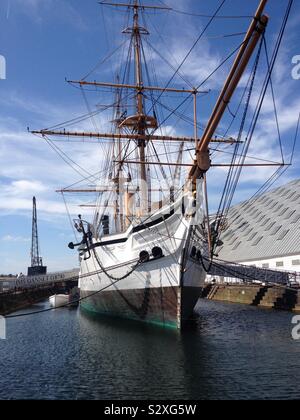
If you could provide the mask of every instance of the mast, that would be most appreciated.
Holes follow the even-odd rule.
[[[135,58],[135,66],[136,84],[139,90],[143,84],[143,80],[141,60],[141,35],[139,23],[139,9],[138,0],[135,0],[134,5],[134,13],[133,34],[134,38]],[[142,182],[141,195],[141,211],[143,215],[146,205],[146,201],[148,201],[147,192],[145,191],[147,183],[147,179],[146,166],[143,162],[145,162],[145,156],[146,144],[145,140],[138,140],[139,153],[141,162],[140,169],[140,177]],[[143,94],[137,89],[136,99],[137,103],[137,113],[139,117],[137,127],[137,133],[142,136],[146,135],[145,134],[145,120],[143,98]]]
[[[118,224],[120,227],[121,231],[123,231],[123,211],[120,211],[123,209],[122,202],[120,179],[120,175],[122,170],[122,166],[120,162],[115,168],[114,180],[116,187],[116,191],[115,210],[114,214],[116,230],[118,230]],[[115,112],[116,130],[117,134],[120,134],[120,130],[119,123],[121,115],[121,98],[120,91],[119,87],[116,91],[116,108]],[[117,144],[115,144],[115,150],[119,160],[122,156],[122,151],[120,138],[117,138]],[[117,83],[119,83],[119,76],[117,76]]]

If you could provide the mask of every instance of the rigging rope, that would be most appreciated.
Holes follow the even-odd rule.
[[[129,40],[127,40],[122,43],[114,50],[108,54],[105,58],[100,60],[94,68],[85,76],[80,80],[84,81],[92,74],[102,65],[112,57],[113,57],[115,53],[119,51],[128,41]]]
[[[226,219],[229,210],[232,203],[233,197],[237,187],[240,177],[242,170],[242,166],[235,169],[234,165],[229,170],[219,207],[216,217],[216,231],[218,234],[217,240],[220,236],[220,227]],[[240,128],[238,137],[238,141],[241,140],[244,129],[249,108],[255,81],[260,57],[263,43],[261,41],[259,49],[257,55],[252,73],[250,86],[243,116]],[[250,136],[246,141],[239,161],[239,165],[242,165],[245,161],[249,148],[252,139]],[[232,166],[237,162],[239,146],[239,144],[236,144],[232,160]],[[215,248],[216,244],[215,242],[214,246]]]
[[[62,151],[59,147],[54,144],[52,140],[50,140],[47,136],[43,136],[43,137],[47,143],[61,158],[65,163],[69,166],[78,174],[82,177],[82,173],[83,173],[87,174],[84,176],[88,175],[89,179],[94,179],[95,182],[95,180],[94,176],[78,164]],[[76,169],[76,167],[78,168],[80,169]]]
[[[245,40],[226,57],[200,84],[196,87],[196,90],[198,90],[226,63],[231,58],[237,53],[244,44],[248,42],[249,38]],[[156,130],[165,124],[170,118],[173,115],[182,107],[193,94],[190,94],[173,110],[170,113],[159,125],[157,129],[154,129],[152,133],[150,134],[154,134]]]
[[[296,145],[298,138],[299,131],[300,125],[300,112],[299,114],[296,130],[293,146],[292,151],[290,163],[294,162],[293,161]]]
[[[65,199],[65,197],[63,193],[61,193],[65,206],[69,221],[74,234],[75,240],[78,241],[78,239],[76,231],[72,220],[71,215],[69,211],[69,209],[67,205],[67,203]]]
[[[275,115],[276,125],[278,136],[280,148],[281,155],[282,159],[282,163],[284,164],[284,156],[282,142],[281,133],[279,125],[279,122],[277,109],[275,96],[273,83],[272,76],[270,78],[270,85],[274,110]],[[269,57],[265,35],[263,37],[264,42],[264,46],[266,57],[268,68],[269,70],[270,68],[270,62]]]
[[[264,101],[267,90],[272,76],[276,61],[280,48],[283,38],[288,21],[293,3],[294,0],[289,0],[289,2],[278,37],[271,60],[269,64],[267,73],[257,105],[251,123],[248,133],[246,137],[246,142],[244,147],[245,153],[245,158],[246,158],[249,147],[254,134],[255,129],[257,125],[260,114]],[[242,170],[242,166],[237,172],[238,176],[239,177]],[[223,221],[228,213],[229,209],[228,206],[226,215],[222,215]],[[233,195],[231,195],[230,199],[230,203],[232,203]],[[262,39],[261,48],[264,42],[264,36]],[[218,232],[218,239],[220,238],[221,232]],[[218,226],[220,227],[221,220]],[[232,190],[233,194],[235,190]]]
[[[203,36],[214,20],[214,19],[222,8],[226,2],[226,0],[222,0],[220,4],[216,10],[214,14],[210,19],[208,23],[207,23],[194,43],[188,52],[185,56],[181,63],[174,74],[170,79],[166,85],[165,88],[166,89],[168,88],[175,77],[184,65],[191,54]],[[163,92],[159,95],[158,100],[160,99],[164,92]]]
[[[229,16],[224,15],[219,16],[215,16],[203,14],[193,13],[177,9],[173,9],[173,8],[169,11],[175,13],[189,16],[194,17],[209,18],[209,19],[214,17],[216,19],[246,19],[253,18],[253,16],[249,15],[227,15]]]

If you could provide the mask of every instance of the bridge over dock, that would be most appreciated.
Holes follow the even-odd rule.
[[[66,271],[56,272],[43,275],[14,277],[0,277],[0,315],[7,315],[7,314],[26,307],[38,302],[49,297],[54,294],[64,293],[68,293],[74,288],[78,287],[79,269],[72,269]]]
[[[281,285],[300,284],[300,273],[295,271],[274,270],[248,265],[246,265],[214,259],[216,260],[210,265],[207,280],[211,280],[215,279],[217,282],[226,283],[246,283],[250,284],[253,283],[262,283],[272,285]],[[207,267],[209,261],[206,261]]]

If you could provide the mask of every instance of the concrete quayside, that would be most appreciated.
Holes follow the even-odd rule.
[[[272,309],[300,312],[300,288],[291,288],[287,286],[281,285],[244,284],[216,284],[210,283],[204,288],[202,296],[204,298],[215,301],[243,304]]]

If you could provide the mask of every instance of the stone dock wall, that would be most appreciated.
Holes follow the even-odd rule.
[[[77,281],[69,281],[71,282],[58,283],[42,287],[38,287],[34,288],[0,293],[0,315],[7,315],[18,310],[23,309],[46,299],[55,294],[65,293],[69,293],[77,287],[78,283]]]
[[[18,310],[23,309],[50,297],[53,294],[51,290],[47,289],[42,289],[40,290],[34,290],[18,293],[8,293],[0,294],[0,315],[7,315]]]
[[[203,292],[203,297],[211,300],[218,301],[251,305],[266,308],[291,311],[300,312],[300,290],[292,289],[287,287],[279,286],[246,285],[245,285],[207,285]]]

